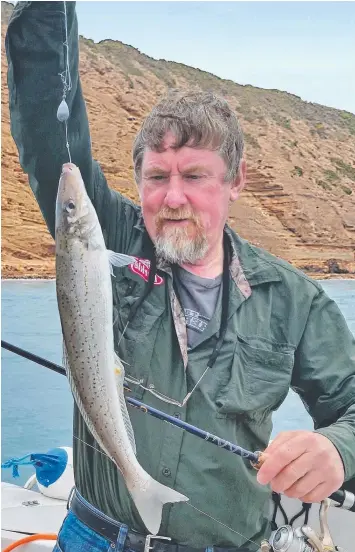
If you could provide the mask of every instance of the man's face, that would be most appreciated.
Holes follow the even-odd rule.
[[[174,137],[168,133],[164,141],[164,152],[146,150],[143,157],[141,176],[139,187],[144,221],[148,232],[156,247],[158,255],[170,262],[193,264],[202,259],[221,242],[224,225],[227,219],[229,202],[236,199],[244,185],[245,171],[245,162],[242,162],[240,174],[234,182],[225,182],[224,178],[227,170],[225,163],[219,154],[215,151],[193,148],[185,146],[176,151],[170,147],[174,144]]]

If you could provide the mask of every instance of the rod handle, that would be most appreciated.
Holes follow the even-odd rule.
[[[251,465],[252,465],[254,469],[259,470],[265,461],[268,457],[268,454],[264,454],[266,453],[259,451],[257,451],[254,453],[258,455],[258,461],[256,462],[251,461]]]

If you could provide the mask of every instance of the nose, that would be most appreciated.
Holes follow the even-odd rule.
[[[176,209],[182,206],[187,204],[188,201],[185,194],[183,181],[180,175],[171,175],[167,189],[164,201],[164,205],[172,209]]]

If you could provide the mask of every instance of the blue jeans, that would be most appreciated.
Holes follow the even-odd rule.
[[[58,535],[56,544],[52,552],[122,552],[124,548],[128,527],[124,524],[120,529],[117,542],[110,541],[94,531],[82,522],[69,510],[64,520]],[[98,510],[84,501],[93,511],[98,512]],[[107,517],[102,513],[100,512],[101,517]]]

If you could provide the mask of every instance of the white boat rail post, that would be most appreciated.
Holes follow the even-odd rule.
[[[33,487],[37,482],[36,474],[33,474],[26,482],[23,487],[29,490],[33,488]]]

